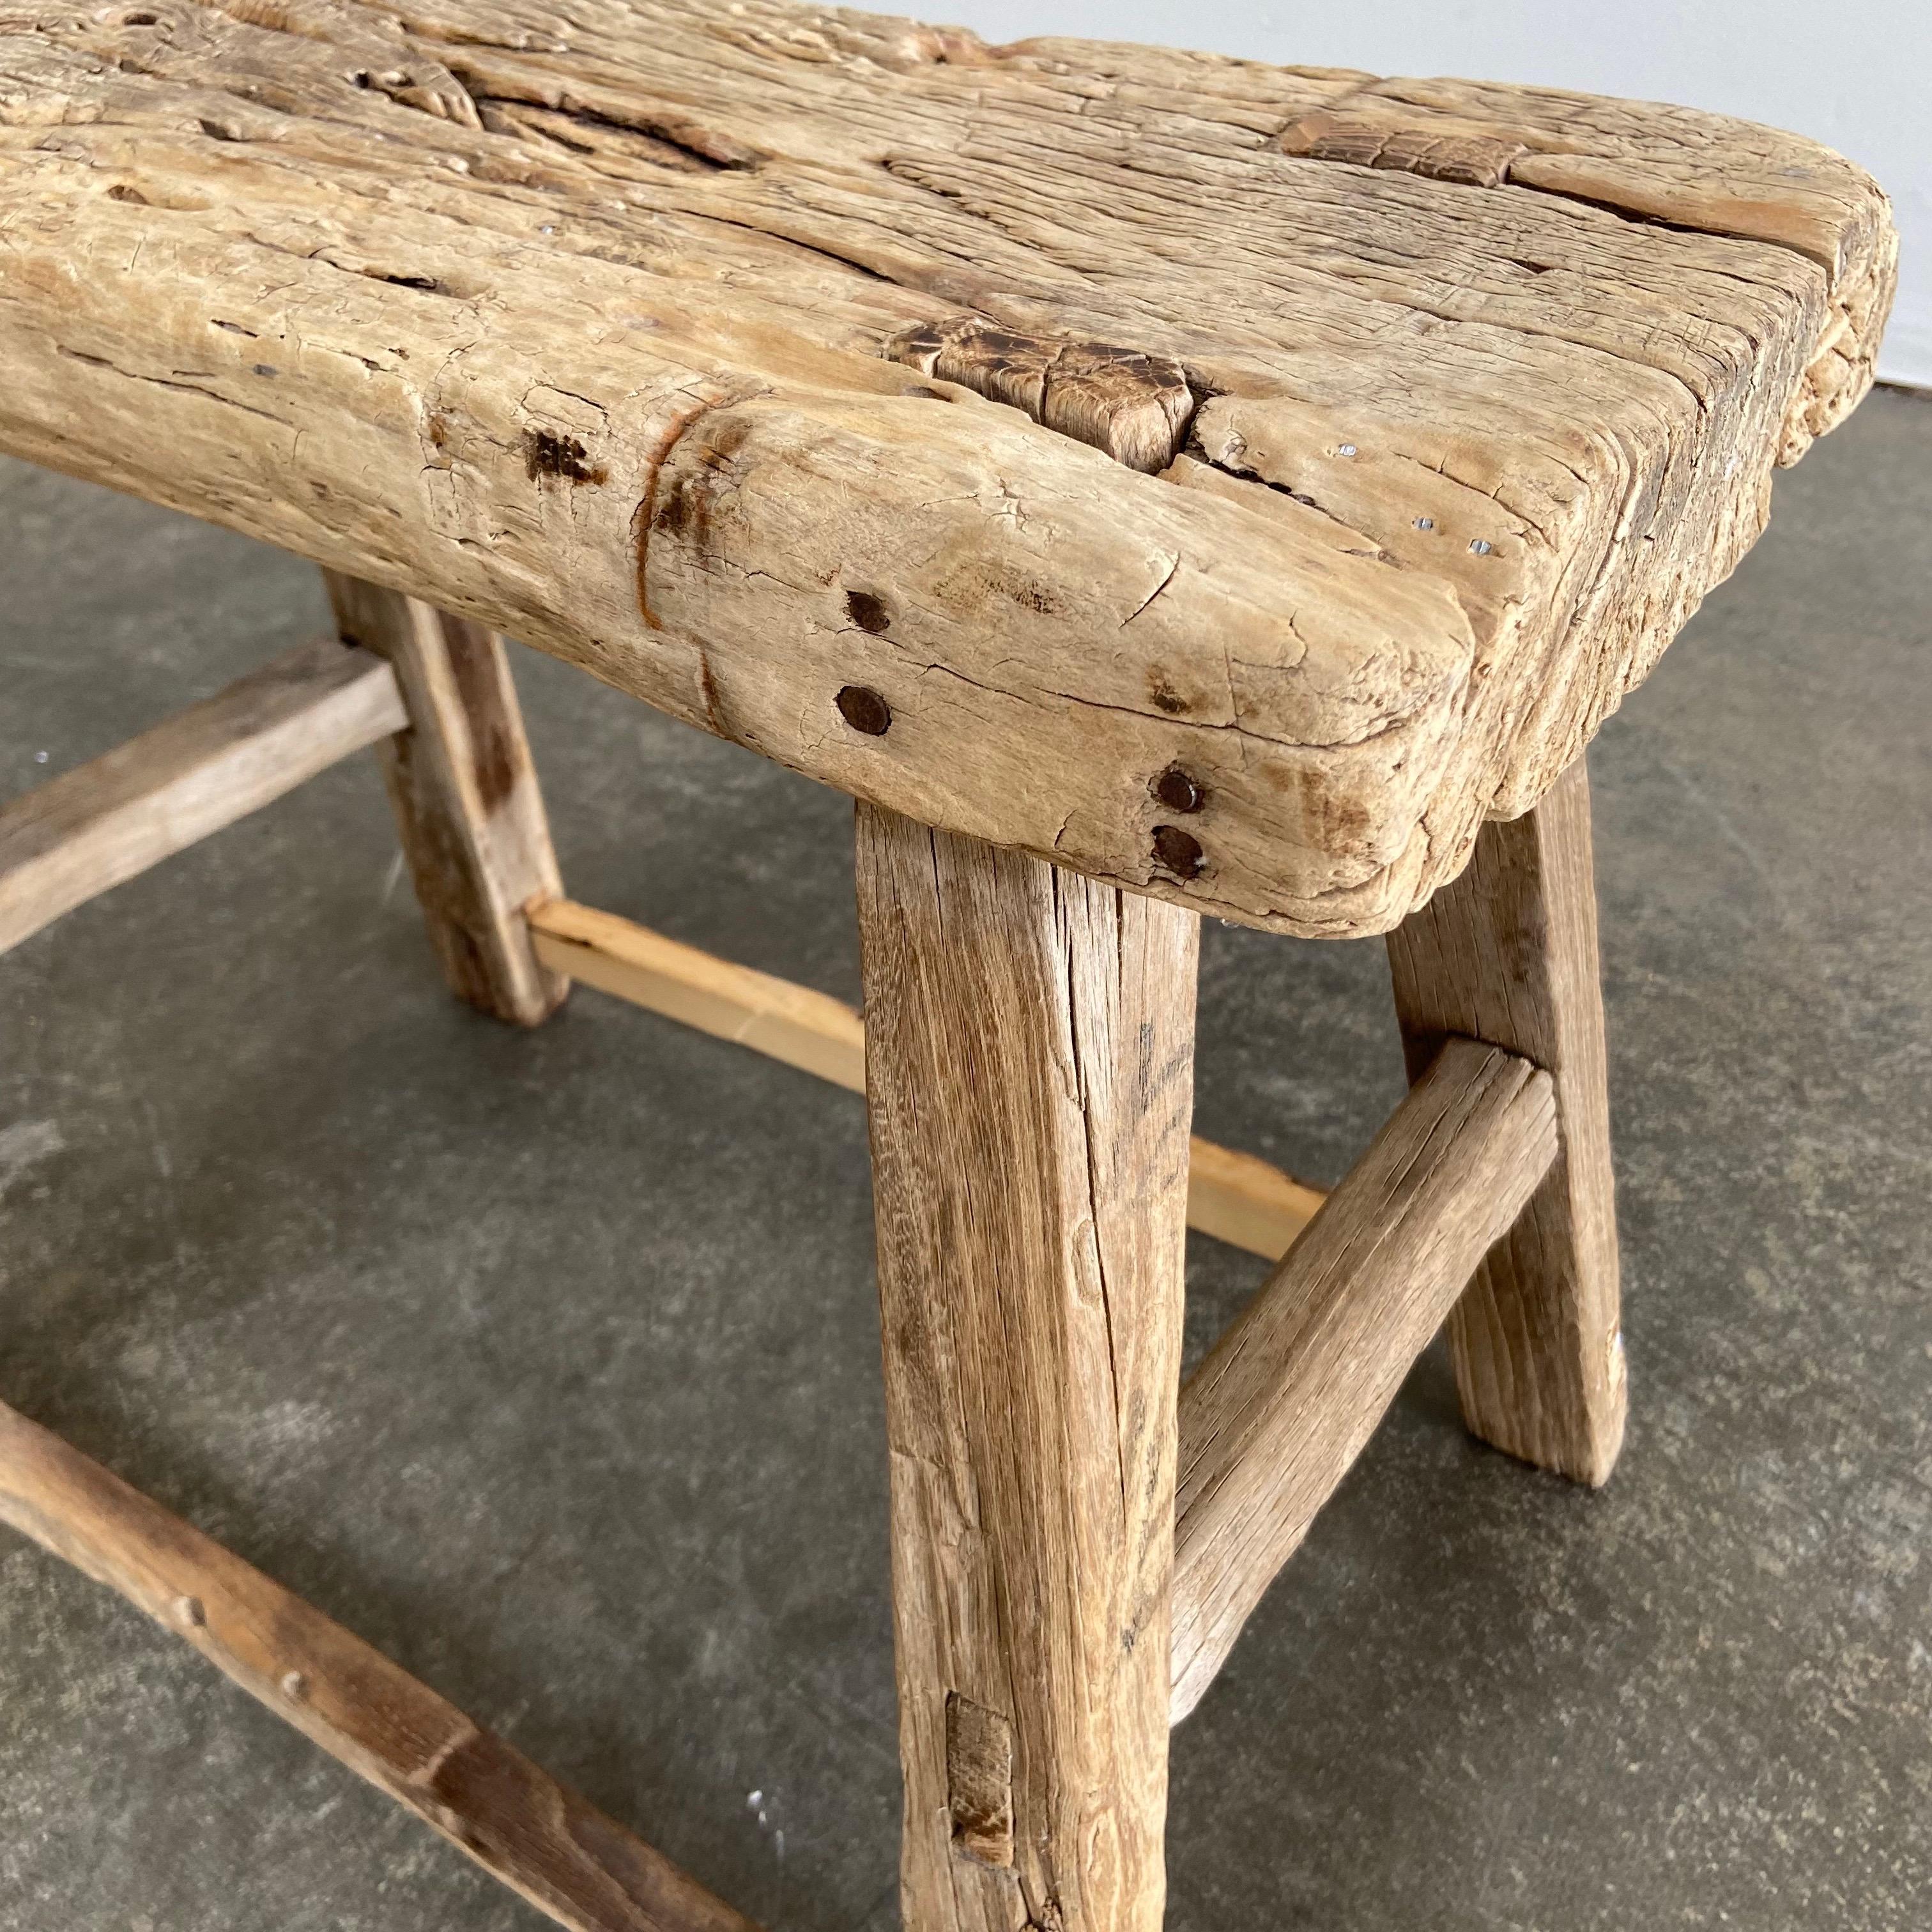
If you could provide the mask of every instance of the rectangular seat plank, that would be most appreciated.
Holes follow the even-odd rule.
[[[1058,40],[991,47],[960,31],[764,1],[643,0],[546,32],[502,0],[442,0],[411,12],[312,0],[293,16],[238,1],[89,12],[36,0],[0,28],[0,447],[214,519],[568,658],[674,715],[885,807],[1241,922],[1318,937],[1386,932],[1461,869],[1484,820],[1533,805],[1763,527],[1772,476],[1863,394],[1895,277],[1896,238],[1883,195],[1856,166],[1814,143],[1713,115],[1464,82],[1397,81]]]

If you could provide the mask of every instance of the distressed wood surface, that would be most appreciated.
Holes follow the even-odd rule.
[[[1395,999],[1411,1080],[1422,1077],[1448,1036],[1471,1036],[1506,1048],[1549,1070],[1554,1078],[1564,1152],[1519,1221],[1486,1259],[1453,1314],[1449,1330],[1466,1419],[1474,1433],[1515,1456],[1595,1486],[1607,1479],[1621,1448],[1628,1404],[1587,772],[1580,759],[1531,814],[1484,828],[1469,870],[1388,938]]]
[[[388,659],[394,668],[410,728],[386,742],[383,766],[400,839],[432,943],[452,991],[484,1012],[526,1026],[540,1023],[566,996],[568,982],[536,958],[528,922],[527,908],[560,893],[560,878],[502,638],[406,596],[329,571],[324,574],[341,634]]]
[[[1248,1616],[1355,1459],[1490,1246],[1510,1228],[1557,1155],[1557,1123],[1550,1078],[1525,1060],[1486,1046],[1459,1040],[1446,1046],[1291,1251],[1187,1381],[1179,1403],[1180,1461],[1174,1591],[1172,1718],[1189,1714],[1220,1668]]]
[[[380,658],[326,637],[304,644],[123,745],[0,806],[0,952],[14,946],[57,917],[286,794],[331,764],[399,730],[407,722],[394,674]]]
[[[1893,283],[1896,241],[1882,194],[1849,162],[1808,142],[1703,113],[1473,82],[1395,80],[1070,40],[987,46],[967,34],[842,10],[649,0],[548,15],[480,0],[384,9],[331,0],[68,9],[31,0],[0,26],[0,447],[208,516],[567,656],[670,712],[891,808],[1250,924],[1334,936],[1388,929],[1463,865],[1484,815],[1518,814],[1538,798],[1762,527],[1772,475],[1864,392]]]
[[[538,958],[559,974],[808,1072],[854,1092],[864,1091],[864,1023],[857,1010],[823,993],[722,958],[608,912],[560,899],[532,908],[530,916]],[[1273,1262],[1285,1253],[1322,1205],[1323,1193],[1261,1158],[1194,1136],[1190,1141],[1186,1217],[1189,1226]]]
[[[1169,1592],[1198,920],[1040,862],[861,806],[858,871],[891,1485],[895,1618],[905,1802],[902,1884],[904,1922],[912,1932],[1158,1932],[1164,1899]]]
[[[257,1701],[428,1824],[540,1910],[573,1932],[757,1932],[757,1928],[654,1850],[367,1644],[46,1430],[0,1404],[0,1519],[122,1597],[192,1646]]]

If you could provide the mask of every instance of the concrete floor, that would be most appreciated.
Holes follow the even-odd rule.
[[[47,930],[0,964],[0,1392],[364,1634],[778,1932],[881,1932],[894,1924],[896,1812],[882,1437],[863,1120],[850,1096],[587,992],[531,1036],[482,1021],[443,995],[399,870],[374,761],[364,758]],[[1622,1468],[1598,1496],[1523,1470],[1464,1438],[1444,1363],[1431,1354],[1174,1745],[1170,1926],[1181,1932],[1708,1928],[1916,1932],[1932,1922],[1932,405],[1884,394],[1778,487],[1774,527],[1593,753],[1634,1410]],[[542,1922],[115,1599],[0,1531],[0,1925],[8,1932],[512,1932]],[[568,882],[576,896],[849,997],[856,983],[846,802],[526,654],[518,664]],[[2,470],[0,796],[83,760],[310,632],[323,613],[312,572],[230,536],[16,466]],[[1199,1127],[1322,1180],[1340,1175],[1400,1090],[1382,948],[1294,944],[1210,926],[1204,960]],[[1202,1240],[1190,1258],[1190,1346],[1197,1351],[1260,1278],[1260,1264]]]

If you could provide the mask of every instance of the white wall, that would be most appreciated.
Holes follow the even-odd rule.
[[[1262,0],[860,0],[860,4],[968,26],[993,41],[1053,32],[1184,46],[1287,64],[1359,67],[1384,76],[1450,75],[1523,82],[1700,106],[1796,130],[1837,148],[1868,169],[1891,195],[1904,243],[1900,292],[1880,367],[1882,377],[1932,386],[1932,0],[1345,0],[1342,5]]]

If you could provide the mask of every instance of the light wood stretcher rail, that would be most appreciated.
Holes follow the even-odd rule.
[[[757,1932],[752,1922],[717,1900],[666,1859],[350,1633],[47,1431],[0,1404],[0,1519],[118,1593],[209,1660],[250,1696],[428,1823],[556,1922],[580,1932]]]
[[[535,904],[529,912],[537,958],[557,974],[792,1065],[858,1094],[865,1092],[864,1022],[855,1010],[832,997],[704,952],[616,916],[564,899]],[[1262,1160],[1194,1136],[1191,1140],[1187,1211],[1190,1226],[1273,1261],[1284,1254],[1322,1204],[1323,1193]]]
[[[0,807],[0,952],[5,952],[62,914],[283,795],[348,754],[394,735],[408,723],[392,667],[374,654],[325,637],[304,644],[122,746]]]

